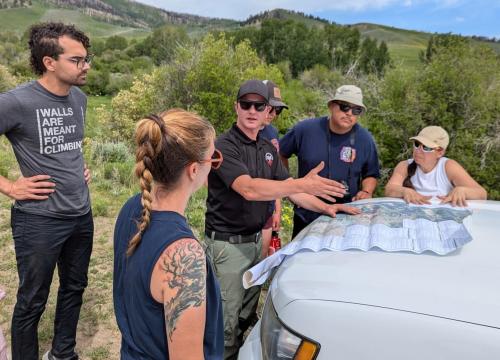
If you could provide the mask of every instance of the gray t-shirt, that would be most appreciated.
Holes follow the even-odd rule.
[[[82,145],[84,133],[84,123],[86,108],[86,95],[76,87],[71,88],[69,95],[65,96],[58,96],[49,92],[36,81],[32,81],[0,95],[0,135],[5,134],[12,145],[23,176],[28,177],[36,175],[50,175],[56,185],[54,193],[50,194],[47,200],[30,200],[16,201],[15,207],[28,213],[59,218],[66,218],[84,215],[90,210],[90,203],[88,187],[84,179],[84,163],[82,151]]]

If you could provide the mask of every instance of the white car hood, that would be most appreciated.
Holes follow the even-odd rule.
[[[423,314],[500,328],[500,202],[485,201],[472,203],[473,215],[468,217],[464,222],[473,237],[472,241],[457,251],[445,256],[435,255],[431,253],[418,254],[398,252],[394,253],[372,250],[367,252],[359,251],[323,251],[318,253],[302,252],[286,259],[277,272],[271,287],[271,294],[274,305],[278,313],[289,304],[296,300],[334,301],[382,307],[397,310]]]

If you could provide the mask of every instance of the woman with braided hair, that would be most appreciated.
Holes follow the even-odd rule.
[[[185,210],[190,196],[204,184],[211,167],[217,168],[222,163],[222,156],[214,147],[215,131],[210,123],[193,113],[178,109],[173,109],[158,115],[151,115],[138,122],[134,139],[137,144],[135,174],[140,179],[141,193],[129,199],[120,212],[116,223],[114,237],[114,303],[116,319],[122,335],[121,359],[221,359],[223,352],[223,329],[221,299],[218,283],[203,249],[188,226],[185,216]]]
[[[453,206],[467,206],[466,200],[484,200],[487,196],[485,189],[475,181],[459,163],[444,156],[449,143],[449,136],[445,129],[439,126],[428,126],[421,130],[418,135],[410,138],[413,142],[413,159],[401,161],[396,167],[385,188],[385,196],[402,198],[408,203],[421,205],[430,204],[433,197],[441,204],[449,204]]]

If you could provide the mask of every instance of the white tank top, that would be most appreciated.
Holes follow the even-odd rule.
[[[430,172],[426,173],[421,170],[418,165],[415,174],[411,177],[411,181],[416,191],[421,194],[427,196],[447,195],[453,188],[453,186],[447,176],[445,169],[445,165],[448,159],[445,157],[441,157],[434,168]],[[414,159],[409,159],[408,164],[412,163]]]

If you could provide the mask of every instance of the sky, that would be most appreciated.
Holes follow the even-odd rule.
[[[342,25],[365,22],[391,26],[399,28],[429,32],[448,33],[483,36],[500,39],[500,0],[405,0],[399,1],[393,0],[245,0],[138,0],[136,1],[172,11],[211,17],[215,17],[239,20],[243,20],[262,11],[280,8],[299,11],[326,19]]]

